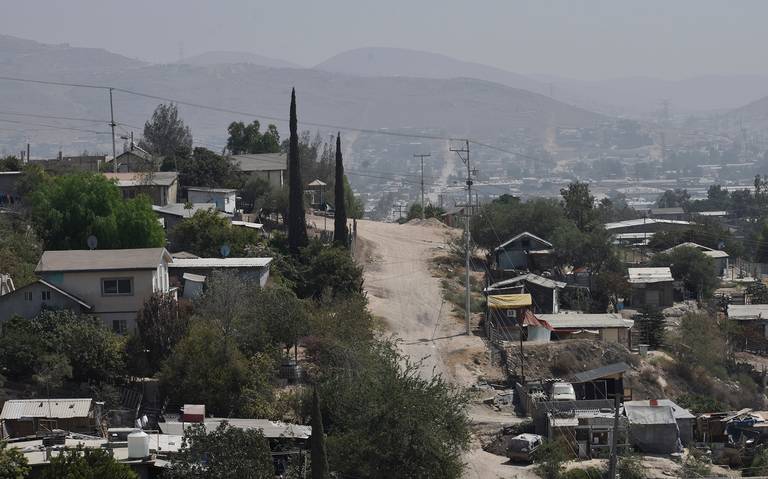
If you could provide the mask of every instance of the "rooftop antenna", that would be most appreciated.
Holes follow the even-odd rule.
[[[96,249],[98,242],[97,237],[93,235],[90,235],[87,239],[87,245],[90,250],[92,250]]]

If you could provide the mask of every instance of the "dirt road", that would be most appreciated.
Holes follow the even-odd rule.
[[[480,337],[465,335],[465,322],[453,313],[451,304],[443,301],[440,281],[432,275],[428,263],[431,258],[445,252],[445,243],[448,237],[456,232],[443,226],[403,225],[370,221],[358,221],[358,256],[365,269],[365,284],[372,312],[385,321],[390,331],[401,339],[401,349],[413,361],[421,361],[420,372],[424,378],[438,373],[454,384],[465,387],[475,384],[478,377],[490,373],[481,365],[487,351]],[[467,465],[465,477],[470,479],[514,477],[526,478],[535,477],[529,469],[509,466],[506,459],[486,452],[475,442],[465,458]],[[469,412],[470,418],[475,424],[484,423],[507,424],[520,421],[512,415],[497,415],[485,407],[473,407]]]

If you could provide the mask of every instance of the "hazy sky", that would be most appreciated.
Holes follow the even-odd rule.
[[[339,52],[363,46],[386,46],[431,51],[524,73],[543,73],[590,79],[641,75],[665,78],[679,78],[703,74],[768,74],[764,47],[768,42],[768,1],[760,0],[551,0],[376,0],[217,0],[0,0],[0,33],[54,43],[103,48],[132,57],[161,62],[177,61],[181,46],[186,57],[214,49],[248,51],[312,66]]]

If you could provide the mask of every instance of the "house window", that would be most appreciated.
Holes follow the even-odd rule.
[[[127,331],[127,321],[125,320],[113,320],[112,323],[113,331],[118,334],[125,334]]]
[[[133,295],[132,278],[110,278],[108,279],[102,279],[102,295],[106,296],[115,295]]]
[[[44,301],[50,301],[51,297],[51,292],[48,290],[45,290],[41,291],[41,300]]]
[[[24,293],[24,299],[27,301],[32,301],[33,299],[33,293],[30,291]]]

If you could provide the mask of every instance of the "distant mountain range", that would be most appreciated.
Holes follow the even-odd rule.
[[[302,68],[300,65],[290,62],[261,55],[249,52],[233,51],[211,51],[182,59],[179,63],[200,66],[207,66],[225,64],[237,64],[241,63],[259,65],[271,68]]]

